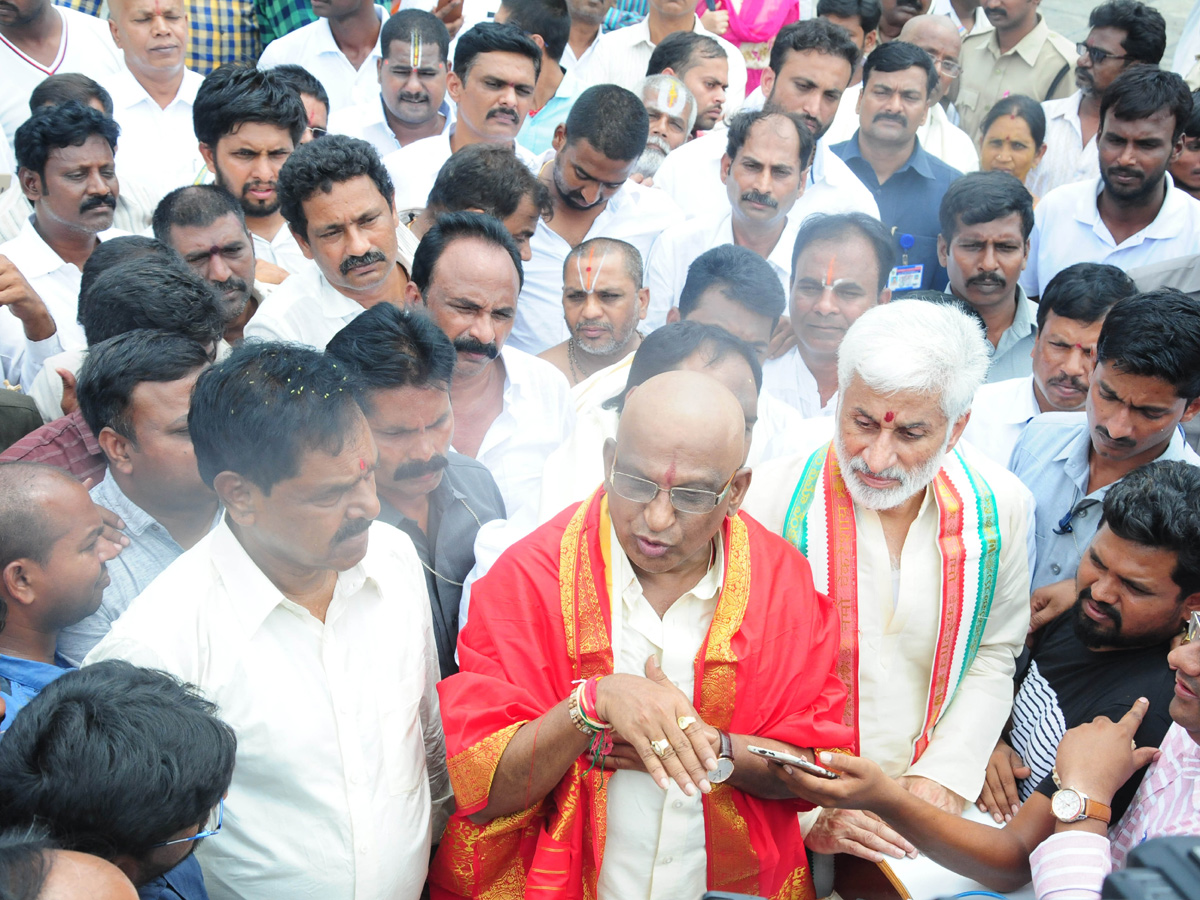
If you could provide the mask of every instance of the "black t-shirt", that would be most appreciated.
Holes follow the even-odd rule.
[[[1032,776],[1017,783],[1022,802],[1036,790],[1049,796],[1056,790],[1051,775],[1059,742],[1067,730],[1104,715],[1117,722],[1139,697],[1146,697],[1151,704],[1135,738],[1138,746],[1159,746],[1172,722],[1168,708],[1174,692],[1174,675],[1166,661],[1169,643],[1146,648],[1096,652],[1085,647],[1076,635],[1073,623],[1075,613],[1071,610],[1047,625],[1033,650],[1029,667],[1022,677],[1014,703],[1009,743],[1032,770]],[[1112,822],[1116,822],[1129,804],[1144,773],[1145,769],[1138,771],[1114,797]]]

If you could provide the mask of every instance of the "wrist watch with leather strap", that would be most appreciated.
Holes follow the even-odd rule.
[[[732,775],[734,770],[733,747],[731,737],[727,732],[719,730],[720,746],[716,769],[708,772],[706,776],[711,783],[718,784],[724,782]]]
[[[1088,818],[1097,820],[1107,824],[1111,822],[1112,812],[1110,806],[1091,799],[1081,791],[1068,787],[1056,791],[1052,796],[1052,811],[1056,818],[1063,823],[1076,823]]]

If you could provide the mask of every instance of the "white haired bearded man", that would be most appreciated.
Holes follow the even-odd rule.
[[[745,507],[755,518],[793,543],[810,560],[817,589],[833,599],[843,626],[838,671],[849,693],[844,720],[855,729],[855,752],[871,759],[916,795],[956,814],[980,792],[992,747],[1011,711],[1014,667],[1028,628],[1032,497],[1015,477],[958,440],[969,419],[972,399],[988,370],[988,344],[976,321],[953,306],[914,300],[881,305],[866,312],[847,331],[838,351],[838,404],[833,437],[792,457],[775,460],[757,470]],[[822,810],[805,820],[806,845],[818,853],[847,852],[874,860],[915,852],[906,839],[877,819],[856,811]]]

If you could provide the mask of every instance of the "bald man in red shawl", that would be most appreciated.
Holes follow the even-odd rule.
[[[706,888],[801,900],[814,896],[796,813],[810,808],[783,788],[749,745],[810,757],[814,748],[847,747],[852,737],[842,721],[845,692],[834,672],[839,627],[830,602],[814,590],[808,563],[790,545],[737,512],[752,477],[743,465],[749,436],[739,403],[728,389],[707,374],[681,370],[652,378],[629,396],[616,440],[604,446],[606,481],[601,488],[512,547],[474,587],[468,623],[459,640],[461,671],[438,685],[457,807],[430,872],[433,897],[696,900]]]

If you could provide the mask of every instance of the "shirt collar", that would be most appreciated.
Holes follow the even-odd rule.
[[[1169,172],[1164,174],[1164,179],[1167,186],[1164,201],[1158,213],[1152,222],[1134,236],[1153,239],[1165,239],[1178,236],[1179,231],[1178,222],[1183,211],[1183,204],[1192,201],[1183,196],[1183,192],[1175,189],[1172,176]],[[1098,198],[1104,188],[1103,176],[1097,176],[1092,183],[1093,191],[1081,195],[1082,201],[1075,211],[1075,217],[1078,222],[1091,226],[1094,230],[1099,225],[1111,239],[1111,234],[1101,218],[1098,206]]]
[[[1035,27],[1012,48],[1006,53],[1002,53],[999,48],[998,31],[994,30],[989,35],[989,47],[994,56],[999,57],[1010,54],[1017,54],[1031,67],[1035,66],[1043,46],[1048,39],[1050,32],[1043,17],[1038,13]]]
[[[20,260],[22,273],[26,279],[38,278],[57,271],[66,266],[73,266],[62,259],[39,234],[33,224],[34,217],[30,216],[24,223],[20,232],[9,245],[9,253]]]
[[[1017,306],[1013,322],[1008,330],[1018,339],[1035,334],[1037,330],[1037,307],[1028,297],[1023,287],[1018,283],[1015,300]]]
[[[911,169],[928,181],[934,178],[930,161],[930,155],[923,148],[919,140],[914,137],[914,145],[913,150],[905,164],[899,168],[895,174]],[[862,158],[859,142],[859,132],[857,129],[849,142],[849,146],[845,158]]]
[[[157,522],[153,517],[130,499],[123,491],[110,471],[100,483],[90,492],[94,501],[120,516],[126,524],[125,532],[134,535],[140,535]]]
[[[119,80],[115,83],[114,101],[119,108],[128,109],[143,103],[151,104],[157,109],[161,109],[145,88],[127,68],[117,75]],[[168,109],[178,103],[184,103],[189,107],[193,106],[200,85],[204,77],[186,68],[176,95],[168,105]]]
[[[338,291],[320,270],[316,268],[316,275],[318,279],[319,303],[321,312],[326,318],[337,319],[361,312],[363,307],[356,301]]]
[[[35,691],[39,691],[63,674],[64,670],[74,668],[56,654],[56,662],[51,664],[0,654],[0,674],[11,681],[14,681]]]
[[[317,46],[317,53],[321,54],[332,53],[344,56],[332,34],[328,18],[318,17],[319,26],[315,31],[315,42]],[[373,7],[375,14],[381,23],[383,20],[383,7],[376,3]],[[380,38],[378,35],[372,55],[376,57],[381,57]],[[380,37],[382,32],[381,28]]]
[[[618,539],[614,526],[610,524],[610,540],[613,568],[610,584],[614,591],[620,594],[622,603],[629,605],[631,601],[630,588],[634,589],[632,593],[633,597],[644,593],[638,580],[633,566]],[[714,538],[715,549],[712,553],[712,564],[694,587],[680,596],[680,599],[690,595],[705,600],[712,599],[715,603],[723,587],[724,570],[725,566],[722,529],[718,529]]]

